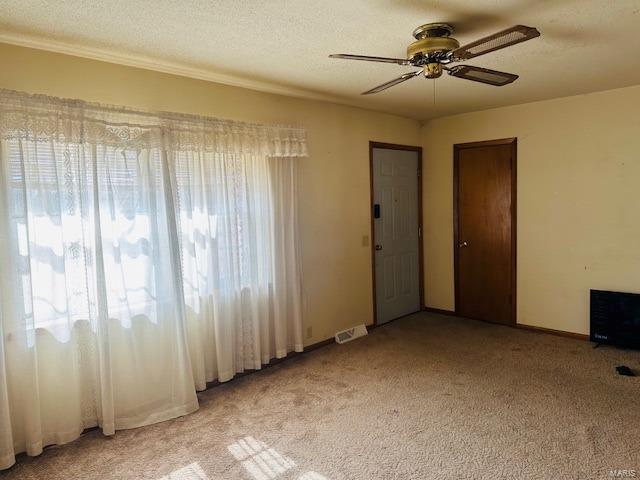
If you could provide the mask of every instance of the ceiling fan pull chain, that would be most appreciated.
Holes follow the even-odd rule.
[[[436,84],[435,79],[432,79],[433,87],[433,104],[434,110],[435,112],[436,102]]]

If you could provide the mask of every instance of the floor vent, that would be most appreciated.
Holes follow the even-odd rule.
[[[364,324],[340,331],[335,334],[335,341],[340,344],[345,343],[368,334],[368,332]]]

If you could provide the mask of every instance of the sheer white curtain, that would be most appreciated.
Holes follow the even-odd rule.
[[[271,158],[255,155],[225,155],[203,152],[176,152],[172,163],[176,170],[178,215],[188,329],[196,387],[201,389],[214,378],[224,382],[245,369],[256,369],[274,357],[284,357],[290,350],[302,351],[300,278],[296,232],[296,160],[289,158]]]
[[[69,442],[90,426],[99,425],[106,434],[183,415],[198,408],[195,392],[213,379],[224,381],[246,368],[255,369],[275,356],[302,349],[299,258],[295,204],[296,156],[306,155],[303,131],[163,113],[155,114],[0,90],[0,468],[11,466],[17,451],[37,455],[46,444]]]

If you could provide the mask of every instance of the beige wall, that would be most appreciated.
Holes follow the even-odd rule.
[[[313,335],[305,340],[306,345],[331,337],[337,330],[359,323],[371,323],[373,319],[370,250],[363,245],[363,237],[370,233],[369,200],[369,169],[368,140],[415,145],[420,143],[420,126],[417,121],[334,104],[286,97],[64,55],[0,44],[0,88],[10,89],[148,109],[199,114],[239,120],[303,125],[307,130],[310,158],[301,160],[300,203],[304,292],[304,324],[312,327]]]
[[[448,117],[429,122],[422,129],[422,144],[425,150],[424,181],[426,304],[433,308],[454,309],[453,255],[452,158],[453,144],[510,137],[518,137],[518,259],[517,294],[519,323],[586,334],[589,330],[589,288],[597,288],[640,292],[640,110],[640,86]]]
[[[369,236],[369,197],[368,140],[424,146],[425,300],[430,308],[453,309],[452,145],[456,143],[518,136],[518,323],[582,333],[588,333],[588,288],[606,288],[630,291],[640,291],[640,255],[637,250],[640,239],[640,139],[640,86],[448,117],[429,122],[421,130],[417,121],[334,104],[286,97],[64,55],[0,44],[0,87],[148,109],[201,114],[239,120],[293,124],[306,126],[311,157],[301,161],[301,210],[305,304],[305,324],[314,330],[306,345],[328,338],[337,330],[361,322],[372,322],[370,250],[362,244],[363,236]]]

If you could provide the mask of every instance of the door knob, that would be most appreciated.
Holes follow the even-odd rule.
[[[382,250],[383,246],[382,248],[382,245],[376,244],[375,246],[375,250],[379,251]]]
[[[464,242],[459,243],[459,247],[461,248],[466,247],[468,246],[468,242],[466,241],[462,241]]]

